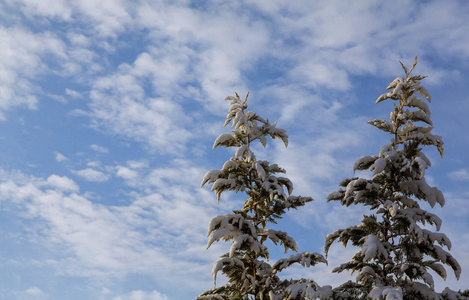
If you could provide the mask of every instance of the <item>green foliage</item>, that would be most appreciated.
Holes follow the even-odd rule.
[[[370,289],[370,287],[364,287],[363,285],[350,281],[347,282],[338,287],[333,290],[334,295],[333,298],[335,300],[366,300],[367,298],[368,292]]]

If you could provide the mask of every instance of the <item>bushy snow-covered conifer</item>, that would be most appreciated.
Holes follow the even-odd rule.
[[[232,134],[221,134],[215,141],[213,148],[220,146],[235,148],[234,155],[225,162],[221,169],[208,171],[203,179],[202,184],[210,183],[219,201],[221,193],[229,191],[245,193],[247,198],[242,208],[231,213],[217,216],[210,221],[208,231],[208,247],[220,239],[231,242],[230,250],[215,262],[212,271],[215,287],[201,294],[197,299],[269,299],[273,300],[288,299],[329,299],[333,293],[330,286],[321,287],[311,279],[282,280],[278,277],[278,273],[296,263],[306,267],[313,266],[318,263],[327,263],[321,254],[304,252],[295,254],[271,264],[269,260],[269,251],[265,244],[265,240],[270,240],[276,245],[283,245],[286,253],[289,249],[298,252],[296,241],[285,232],[268,228],[269,223],[274,223],[288,210],[300,207],[313,200],[311,197],[291,196],[293,185],[290,179],[275,175],[286,171],[277,165],[264,160],[258,160],[251,149],[253,143],[260,142],[265,148],[268,136],[273,139],[280,138],[287,147],[288,137],[284,131],[251,111],[247,111],[247,97],[243,101],[236,93],[236,97],[226,97],[231,103],[224,126],[231,124]],[[216,276],[220,270],[228,279],[228,284],[216,287]]]
[[[445,202],[442,192],[435,187],[431,187],[425,180],[425,170],[431,165],[430,161],[422,151],[422,146],[435,146],[443,158],[443,138],[432,134],[433,127],[428,106],[420,95],[430,102],[430,95],[420,83],[426,76],[410,75],[417,63],[417,57],[409,71],[401,62],[406,77],[398,77],[386,88],[390,91],[377,98],[376,103],[389,99],[395,102],[394,109],[390,115],[390,122],[383,120],[373,120],[368,123],[391,135],[391,143],[381,147],[377,155],[360,157],[354,164],[353,170],[368,170],[372,172],[372,179],[354,178],[344,180],[339,184],[342,188],[328,196],[328,201],[339,201],[343,206],[356,205],[366,205],[371,211],[370,215],[365,215],[359,225],[337,230],[326,237],[325,247],[326,255],[333,241],[339,241],[345,246],[350,242],[361,249],[349,261],[332,270],[336,272],[349,271],[356,272],[356,279],[360,287],[344,285],[336,289],[335,294],[347,295],[347,290],[356,292],[363,288],[367,291],[364,296],[374,299],[440,299],[441,295],[434,291],[434,282],[430,270],[445,279],[447,275],[444,264],[450,266],[458,280],[461,272],[460,265],[454,257],[443,248],[451,249],[451,243],[447,235],[428,229],[433,227],[439,232],[442,223],[440,218],[421,207],[422,201],[427,203],[432,207],[437,204],[443,206]]]

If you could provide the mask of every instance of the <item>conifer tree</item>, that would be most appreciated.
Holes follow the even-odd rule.
[[[420,204],[426,202],[433,208],[436,204],[443,206],[445,202],[442,192],[435,187],[430,187],[425,179],[425,170],[432,165],[422,150],[422,146],[435,146],[443,158],[443,138],[432,134],[432,124],[429,107],[419,95],[431,102],[430,95],[420,83],[426,76],[410,75],[417,63],[417,56],[410,70],[401,63],[406,77],[398,77],[386,88],[390,91],[377,98],[376,103],[389,99],[395,102],[394,109],[390,115],[390,122],[383,120],[373,120],[368,123],[391,135],[390,144],[382,146],[378,155],[360,157],[354,164],[353,170],[368,170],[372,172],[372,179],[357,177],[343,180],[340,184],[341,188],[328,196],[328,201],[340,201],[342,206],[361,205],[369,207],[371,214],[363,216],[361,224],[338,230],[327,235],[325,245],[326,255],[333,241],[340,241],[345,247],[350,242],[361,249],[349,261],[334,269],[333,273],[347,270],[357,273],[356,278],[358,285],[345,284],[335,290],[335,294],[347,295],[347,289],[357,292],[363,290],[362,296],[374,299],[440,299],[440,295],[434,291],[434,282],[430,270],[445,279],[447,275],[443,264],[450,266],[458,280],[461,272],[460,266],[455,258],[443,248],[451,249],[451,242],[445,234],[432,231],[426,228],[434,228],[439,231],[442,223],[440,218],[422,208]]]
[[[208,231],[208,247],[218,240],[232,241],[229,252],[221,256],[214,264],[212,272],[215,287],[201,294],[197,299],[269,299],[273,300],[288,299],[329,299],[332,294],[331,286],[321,287],[311,279],[281,280],[278,276],[279,272],[296,263],[306,267],[313,266],[318,263],[327,263],[321,254],[304,252],[292,255],[273,264],[269,263],[269,252],[265,242],[270,239],[275,245],[283,245],[285,252],[289,250],[298,251],[296,241],[285,232],[268,228],[269,224],[275,223],[288,209],[296,209],[313,200],[311,197],[291,196],[293,185],[289,179],[275,175],[286,171],[275,164],[271,164],[265,160],[258,160],[251,149],[252,144],[259,141],[265,148],[268,135],[272,139],[281,139],[287,147],[288,137],[285,130],[276,128],[276,123],[272,124],[251,111],[247,111],[247,95],[244,102],[236,93],[236,97],[226,97],[231,103],[224,126],[231,124],[232,134],[221,134],[214,142],[213,149],[219,146],[236,148],[234,156],[227,160],[220,170],[211,170],[206,173],[201,184],[212,183],[212,190],[217,196],[219,202],[222,192],[232,191],[246,194],[247,198],[242,208],[231,213],[217,216],[210,221]],[[228,284],[216,288],[216,276],[220,270],[228,279]]]

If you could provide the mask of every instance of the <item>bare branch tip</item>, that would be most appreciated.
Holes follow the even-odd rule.
[[[418,58],[418,56],[416,56],[414,60],[413,64],[409,72],[409,74],[410,74],[417,64]]]
[[[408,73],[409,74],[406,67],[405,66],[400,60],[399,62],[404,70],[407,77]]]

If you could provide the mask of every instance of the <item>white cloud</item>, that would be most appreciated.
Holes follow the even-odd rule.
[[[66,95],[71,97],[74,98],[81,98],[82,96],[79,92],[69,89],[65,89],[65,93]]]
[[[77,46],[84,47],[85,47],[89,46],[91,42],[89,37],[86,36],[80,33],[72,32],[68,32],[67,35],[67,37],[71,43]]]
[[[93,145],[90,145],[90,148],[95,151],[97,152],[104,153],[109,153],[109,150],[106,148],[95,144],[91,144]]]
[[[314,88],[325,87],[336,90],[347,90],[351,85],[349,81],[347,73],[343,70],[336,68],[332,68],[328,65],[312,63],[303,63],[299,65],[291,71],[292,80],[297,81],[299,80],[310,86],[313,86]]]
[[[150,79],[153,75],[147,71],[147,64],[140,64],[139,59],[150,56],[143,54],[135,62],[133,66],[121,65],[117,73],[97,80],[91,95],[92,102],[90,115],[96,128],[105,128],[116,134],[127,136],[138,141],[147,142],[153,147],[162,151],[177,153],[185,148],[185,143],[191,136],[191,132],[184,127],[188,124],[188,119],[181,105],[169,98],[155,98],[147,96],[143,86],[145,80]],[[155,88],[166,88],[163,81],[161,87],[155,83]],[[155,68],[155,72],[161,72],[160,68]]]
[[[465,168],[449,173],[449,177],[454,180],[461,181],[468,181],[469,179],[469,171],[466,169]]]
[[[58,152],[55,152],[56,156],[55,158],[57,162],[62,162],[68,160],[68,158],[62,154]]]
[[[36,287],[32,287],[25,290],[25,294],[32,295],[43,295],[44,293],[40,288]]]
[[[62,41],[49,32],[36,34],[19,27],[15,27],[7,28],[0,25],[0,42],[2,46],[0,50],[0,119],[5,119],[4,111],[20,106],[36,110],[38,101],[37,96],[37,88],[29,81],[47,69],[42,61],[43,56],[50,55],[56,58],[64,58],[64,46]]]
[[[108,175],[107,175],[100,171],[90,168],[85,168],[87,169],[71,171],[74,173],[74,174],[88,181],[97,182],[103,182],[108,180],[109,179]]]
[[[140,26],[151,29],[151,36],[155,36],[155,44],[160,39],[169,39],[173,48],[170,52],[183,53],[190,53],[190,61],[186,62],[185,69],[189,71],[183,78],[188,77],[199,85],[189,97],[202,101],[206,108],[215,111],[219,111],[223,106],[222,100],[228,91],[236,90],[241,91],[246,90],[245,85],[242,81],[241,70],[248,70],[259,59],[261,54],[269,50],[269,32],[261,22],[256,22],[246,15],[238,12],[241,7],[237,4],[221,4],[217,10],[207,11],[192,9],[179,5],[169,5],[165,6],[144,4],[138,8],[138,21]]]
[[[71,19],[72,10],[69,6],[66,1],[62,0],[51,0],[53,1],[44,0],[40,1],[36,0],[8,0],[5,2],[20,6],[26,14],[31,15],[37,15],[45,17],[59,18],[67,21]]]
[[[90,161],[86,163],[87,166],[93,168],[100,168],[102,167],[102,163],[99,161]]]
[[[135,178],[138,176],[138,172],[134,170],[130,169],[126,167],[121,166],[117,166],[116,169],[116,176],[126,179],[130,179]]]
[[[82,1],[46,0],[41,1],[33,0],[8,0],[9,4],[16,5],[29,17],[48,17],[72,23],[78,20],[82,22],[86,22],[92,25],[88,29],[101,36],[113,36],[125,29],[128,24],[131,20],[126,3],[126,1],[119,0],[110,2]]]
[[[349,76],[355,74],[371,74],[379,76],[392,76],[402,71],[396,63],[397,59],[410,60],[417,54],[422,60],[434,49],[447,54],[454,52],[464,56],[469,55],[468,46],[469,40],[465,33],[469,26],[462,16],[469,10],[455,3],[444,5],[436,1],[423,4],[400,1],[399,4],[384,2],[380,3],[362,2],[357,5],[349,3],[315,3],[300,1],[294,5],[278,3],[274,5],[255,1],[260,10],[268,13],[275,25],[281,46],[274,48],[275,56],[294,64],[292,76],[301,82],[317,88],[326,87],[342,90],[351,87]],[[426,82],[437,83],[436,74],[441,73],[437,77],[448,82],[451,77],[443,77],[452,73],[452,68],[435,70],[429,62],[418,68],[421,72],[433,75]],[[442,17],[433,22],[435,14],[440,10]],[[399,7],[399,15],[386,13]],[[395,23],[396,19],[406,20],[405,22]],[[412,14],[416,10],[421,11],[418,15]],[[456,47],[446,47],[454,43]]]
[[[68,191],[77,192],[79,189],[78,185],[71,179],[67,177],[63,176],[54,175],[50,175],[47,179],[47,182],[53,187],[63,191]]]
[[[122,31],[128,26],[132,18],[129,11],[129,2],[122,0],[115,1],[106,1],[102,2],[90,1],[76,1],[72,4],[76,10],[84,15],[84,19],[93,24],[93,28],[99,35],[106,36],[113,36]]]
[[[114,297],[113,300],[169,300],[169,298],[165,295],[163,295],[156,291],[148,292],[137,290],[138,291],[133,291],[131,292],[127,295]]]
[[[51,299],[50,296],[39,288],[35,286],[31,287],[30,287],[25,290],[21,291],[14,291],[13,294],[15,298],[15,299],[22,300],[44,300]]]
[[[363,123],[367,124],[360,119],[356,119],[340,125],[335,122],[336,128],[332,128],[328,125],[322,126],[312,121],[312,124],[305,123],[305,128],[300,134],[289,137],[289,145],[286,149],[281,142],[275,141],[271,142],[276,146],[272,149],[275,163],[286,169],[287,175],[293,182],[295,186],[296,193],[309,194],[321,191],[321,196],[325,196],[330,191],[324,190],[324,184],[336,180],[338,181],[333,184],[338,184],[343,178],[344,174],[348,174],[352,175],[352,167],[353,161],[363,154],[354,154],[353,152],[361,149],[365,136],[363,133],[367,130],[366,126],[362,126]],[[350,151],[348,156],[343,153],[345,150]],[[313,128],[316,130],[310,133],[308,128]],[[321,118],[315,122],[322,123]],[[328,115],[325,111],[323,115]],[[281,124],[277,127],[282,128]]]
[[[135,169],[147,168],[148,166],[148,161],[144,160],[130,160],[132,161],[127,161],[127,164],[130,168]]]
[[[442,208],[442,213],[445,215],[446,219],[450,220],[454,219],[458,217],[462,217],[469,214],[469,207],[467,204],[469,197],[469,192],[466,188],[465,191],[461,193],[459,193],[452,191],[443,191],[445,198],[445,205],[443,209]],[[458,224],[455,221],[454,224]]]

